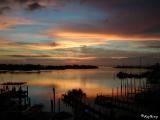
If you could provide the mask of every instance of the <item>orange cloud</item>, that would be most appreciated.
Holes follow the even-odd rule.
[[[0,38],[0,48],[6,50],[4,51],[0,51],[1,58],[12,58],[12,59],[16,58],[20,59],[27,58],[34,58],[51,59],[67,60],[69,59],[73,61],[69,61],[72,62],[74,61],[72,60],[80,61],[87,60],[95,59],[95,57],[91,56],[85,56],[84,54],[80,53],[76,53],[72,51],[69,50],[65,51],[64,49],[66,49],[72,47],[72,45],[70,46],[65,45],[57,43],[51,42],[53,43],[45,43],[27,44],[20,44],[8,39]],[[60,50],[58,49],[63,49],[63,53],[56,52],[54,53],[46,52],[44,51],[51,50]],[[39,53],[33,52],[33,50],[36,51],[42,51],[43,54]],[[46,53],[43,53],[44,52]]]
[[[82,46],[93,46],[97,45],[106,44],[104,40],[104,36],[97,35],[99,36],[96,35],[98,34],[88,34],[82,33],[66,32],[60,32],[62,31],[57,32],[50,30],[44,33],[44,34],[49,37],[54,38],[56,38],[57,41],[65,46],[65,48],[81,47]]]
[[[35,50],[48,50],[58,48],[63,48],[63,46],[57,43],[51,42],[53,43],[41,43],[27,44],[21,44],[14,42],[14,41],[3,38],[0,38],[0,48],[6,48],[13,49],[11,48],[20,49]]]
[[[99,43],[103,43],[103,41],[112,40],[160,40],[160,37],[146,36],[139,36],[137,35],[133,36],[135,35],[127,36],[122,35],[110,34],[103,34],[93,33],[77,32],[67,31],[63,31],[55,32],[49,31],[48,34],[50,36],[56,37],[62,39],[80,40],[82,41],[84,40],[92,40],[94,42]],[[87,41],[83,41],[85,42]]]
[[[1,16],[0,23],[0,30],[5,30],[18,25],[23,25],[28,24],[26,25],[31,24],[36,23],[32,21],[27,19],[14,17],[6,16]]]

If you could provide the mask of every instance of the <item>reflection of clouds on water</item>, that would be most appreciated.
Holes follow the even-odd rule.
[[[29,87],[29,95],[33,101],[33,103],[42,103],[46,106],[49,106],[49,102],[53,97],[52,88],[54,87],[56,90],[56,99],[60,98],[62,94],[63,94],[69,90],[77,88],[81,88],[87,95],[87,98],[92,98],[96,96],[98,94],[108,95],[112,95],[112,88],[116,89],[115,90],[114,92],[116,92],[117,87],[120,87],[122,81],[114,77],[114,74],[118,72],[119,70],[112,68],[101,68],[99,69],[77,70],[61,70],[57,71],[57,70],[49,72],[42,72],[39,74],[35,73],[27,74],[23,73],[15,74],[8,74],[10,73],[5,74],[1,74],[1,75],[5,81],[10,82],[8,81],[16,82],[14,81],[20,82],[24,81],[28,83]],[[138,80],[136,80],[137,85],[138,84]]]
[[[28,85],[33,86],[38,86],[51,87],[57,88],[58,87],[56,83],[55,85],[55,82],[53,80],[49,80],[43,79],[41,80],[27,80]]]
[[[56,80],[52,79],[54,80],[33,80],[35,81],[30,80],[29,79],[28,84],[33,87],[36,87],[36,90],[34,91],[37,91],[36,95],[42,95],[40,96],[45,95],[46,97],[47,93],[45,94],[44,95],[44,91],[48,91],[48,87],[50,88],[54,87],[58,90],[57,93],[58,95],[59,93],[59,96],[68,90],[72,89],[79,88],[83,89],[88,95],[89,97],[95,95],[95,90],[96,92],[101,91],[106,91],[106,93],[110,90],[109,88],[101,86],[98,84],[91,82],[93,83],[86,82],[84,86],[84,82],[80,80]],[[41,92],[43,93],[40,93]]]

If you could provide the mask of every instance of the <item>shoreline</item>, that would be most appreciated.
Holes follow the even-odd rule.
[[[61,70],[76,69],[74,70],[79,69],[96,69],[100,68],[98,66],[88,65],[72,65],[56,66],[50,66],[34,65],[29,64],[23,65],[13,65],[9,64],[9,65],[4,64],[0,64],[0,73],[34,73],[47,72],[55,70]]]

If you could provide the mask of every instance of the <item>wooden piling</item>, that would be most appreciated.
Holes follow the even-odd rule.
[[[131,96],[132,98],[133,91],[133,87],[132,80],[134,79],[131,79]]]
[[[121,80],[121,97],[122,95],[122,78]]]
[[[54,108],[54,113],[55,111],[55,88],[53,88],[53,96]]]
[[[58,100],[58,109],[60,113],[60,97]]]
[[[114,95],[113,87],[112,90],[112,99]]]
[[[126,79],[125,81],[125,97],[126,95]]]
[[[28,98],[29,104],[29,106],[31,106],[31,102],[30,98]]]
[[[116,100],[116,104],[118,104],[118,86],[117,88],[117,95]]]
[[[117,99],[118,97],[118,86],[117,88]]]
[[[135,92],[134,93],[136,94],[136,82],[134,77],[134,90]]]
[[[51,100],[51,112],[53,112],[53,100]]]
[[[112,87],[112,102],[114,102],[114,89]]]
[[[28,100],[28,85],[27,87],[27,102]]]

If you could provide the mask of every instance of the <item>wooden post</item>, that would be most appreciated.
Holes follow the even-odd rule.
[[[134,89],[135,93],[134,93],[136,96],[136,82],[134,77]]]
[[[118,106],[118,86],[117,89],[117,103],[116,103]]]
[[[53,88],[53,96],[54,108],[54,113],[55,111],[55,88]]]
[[[126,95],[126,79],[125,81],[125,97]]]
[[[27,102],[28,100],[28,85],[27,87]]]
[[[128,103],[129,93],[128,95],[129,91],[129,87],[128,78],[127,81],[127,94],[126,92],[127,96],[127,101]]]
[[[121,97],[122,95],[122,78],[121,80]]]
[[[51,112],[53,112],[53,100],[51,100]]]
[[[60,97],[58,100],[59,111],[60,113]]]
[[[112,99],[114,95],[113,91],[113,87],[112,89]]]
[[[132,90],[133,92],[132,87],[132,77],[131,80],[131,98],[133,93]]]
[[[127,94],[129,91],[129,83],[127,78]]]
[[[114,102],[114,92],[112,87],[112,102]]]
[[[118,86],[117,88],[117,99],[118,97]]]
[[[31,106],[31,101],[29,97],[28,101],[29,99],[29,106]]]

